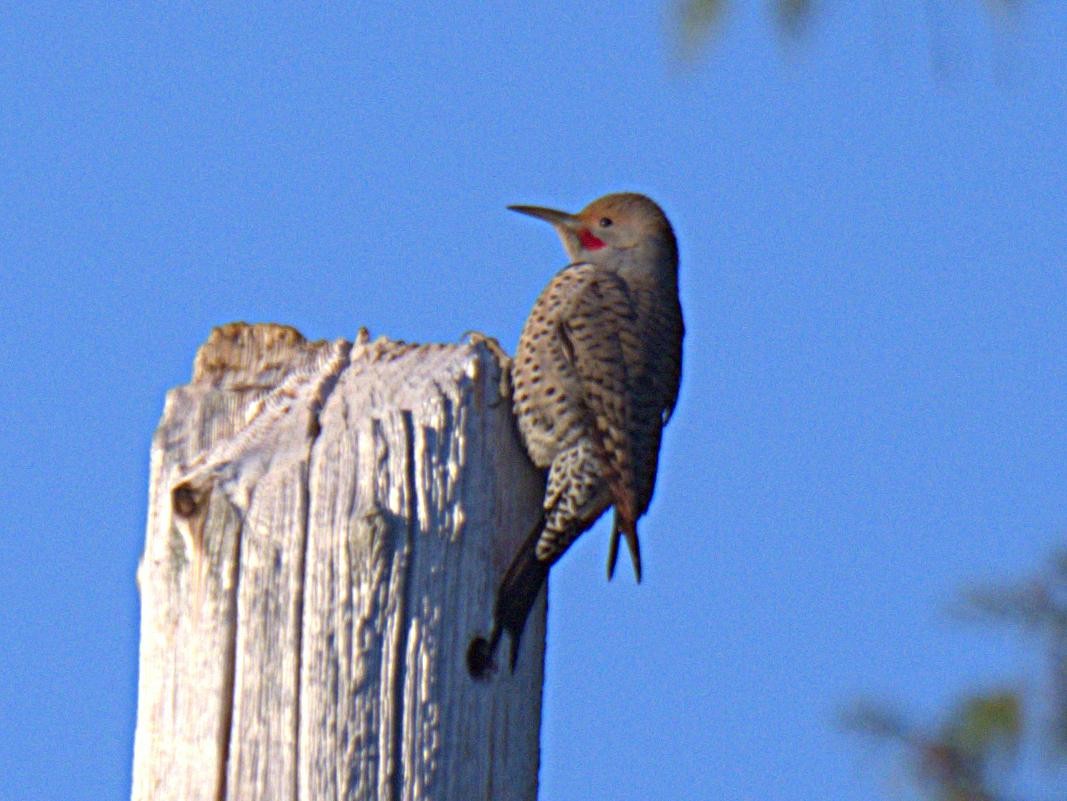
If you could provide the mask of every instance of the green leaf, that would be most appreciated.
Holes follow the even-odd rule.
[[[998,752],[1011,757],[1016,752],[1021,738],[1023,721],[1022,703],[1018,694],[1012,691],[1002,691],[983,695],[970,696],[960,703],[943,730],[942,739],[968,757],[984,763]]]

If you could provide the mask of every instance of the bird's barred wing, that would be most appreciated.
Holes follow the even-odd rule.
[[[635,527],[639,504],[636,481],[632,432],[633,400],[629,373],[638,365],[633,360],[640,350],[635,311],[625,284],[616,274],[587,265],[572,268],[575,282],[559,320],[559,334],[564,351],[578,378],[595,439],[610,471],[608,479],[617,516],[630,528]]]
[[[637,294],[636,305],[639,317],[644,321],[645,338],[638,344],[640,349],[637,358],[642,360],[648,383],[646,388],[648,403],[663,425],[670,418],[677,401],[681,376],[682,345],[685,333],[681,307],[676,296],[669,298],[660,293],[645,292]]]
[[[668,422],[675,408],[680,388],[681,377],[683,344],[685,329],[680,304],[675,296],[672,312],[666,320],[658,321],[658,326],[661,330],[660,339],[662,343],[661,353],[663,372],[662,396],[664,400],[664,408],[662,418],[664,425]]]
[[[639,483],[639,516],[646,511],[654,492],[662,430],[670,418],[677,401],[681,374],[682,343],[684,336],[684,325],[678,297],[647,291],[636,294],[636,306],[643,336],[638,343],[638,350],[633,362],[641,365],[640,373],[630,378],[634,393],[635,468]]]

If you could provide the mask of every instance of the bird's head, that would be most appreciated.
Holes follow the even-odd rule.
[[[654,268],[677,272],[677,245],[671,225],[660,207],[646,196],[634,193],[615,193],[598,198],[576,214],[535,206],[515,205],[507,208],[547,221],[554,226],[572,262],[586,262],[619,270]]]

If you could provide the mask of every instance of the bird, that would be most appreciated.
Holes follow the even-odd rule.
[[[524,326],[511,367],[513,411],[524,446],[534,465],[547,471],[547,484],[539,519],[513,559],[497,591],[490,638],[477,638],[468,653],[472,674],[486,673],[504,631],[509,633],[511,644],[510,666],[514,672],[525,622],[553,563],[611,507],[615,510],[607,566],[609,581],[615,570],[620,538],[626,541],[638,583],[643,575],[636,521],[647,511],[654,491],[663,428],[674,411],[680,388],[684,324],[678,289],[678,247],[673,229],[663,210],[644,194],[625,192],[602,196],[575,214],[538,206],[516,205],[507,208],[552,224],[571,262],[541,291]]]

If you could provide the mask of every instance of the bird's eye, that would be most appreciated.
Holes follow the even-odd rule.
[[[602,217],[599,221],[599,226],[602,228],[606,228],[610,227],[613,223],[612,219],[606,217]]]

